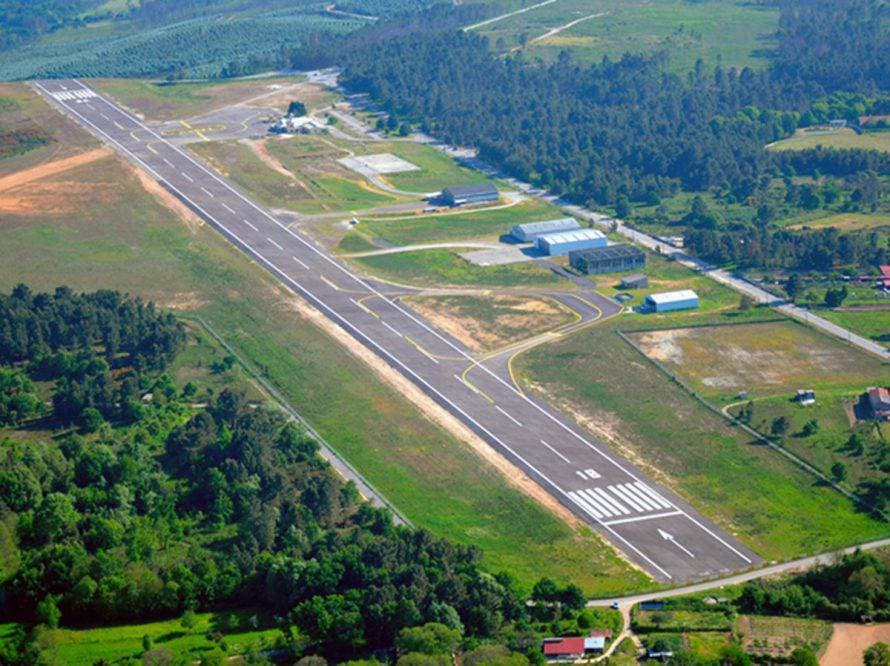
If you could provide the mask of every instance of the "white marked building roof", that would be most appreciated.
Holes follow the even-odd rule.
[[[677,291],[653,294],[650,294],[647,298],[653,302],[659,304],[663,304],[699,298],[693,290],[687,289]]]
[[[527,233],[538,233],[545,232],[549,230],[560,230],[579,229],[580,225],[574,218],[569,217],[557,219],[525,223],[516,225],[512,228]]]

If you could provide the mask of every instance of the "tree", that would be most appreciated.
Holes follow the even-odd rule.
[[[142,642],[143,652],[147,652],[151,650],[153,646],[153,640],[151,636],[145,633],[142,638]]]
[[[298,117],[307,115],[307,111],[306,107],[304,103],[299,101],[291,101],[289,104],[287,114],[291,116],[295,116]]]
[[[180,625],[189,632],[196,626],[197,620],[196,616],[193,610],[189,608],[184,611],[180,619]]]
[[[87,433],[94,433],[98,431],[106,421],[99,410],[92,407],[87,407],[80,413],[80,421],[83,431]]]
[[[755,302],[753,298],[746,294],[743,294],[740,299],[739,308],[740,311],[749,311],[755,306]]]
[[[812,419],[803,426],[801,433],[802,437],[809,437],[817,433],[819,429],[819,425],[818,420]]]
[[[772,420],[770,431],[774,437],[781,437],[789,430],[789,421],[787,417],[783,416],[779,416]]]
[[[848,295],[848,291],[845,285],[838,288],[830,288],[826,290],[824,301],[826,306],[832,308],[840,307]]]
[[[832,479],[836,482],[841,482],[845,480],[847,476],[847,469],[843,462],[838,461],[834,463],[831,467],[831,471]]]
[[[35,538],[40,544],[59,540],[75,533],[79,515],[73,505],[69,496],[61,493],[50,493],[43,500],[35,513],[32,530]]]
[[[719,662],[720,666],[751,666],[752,662],[750,657],[744,651],[740,645],[733,643],[723,647],[720,651]]]
[[[617,200],[615,205],[616,217],[621,220],[625,220],[631,216],[632,212],[629,200],[627,196],[620,196]]]
[[[416,652],[430,655],[445,654],[450,655],[456,650],[462,637],[459,632],[439,623],[432,622],[421,626],[402,629],[396,637],[395,646],[403,652]]]
[[[785,290],[792,302],[801,293],[803,286],[800,278],[797,273],[793,273],[785,283]]]
[[[864,666],[890,666],[890,645],[883,642],[877,642],[865,650],[863,656]]]
[[[38,621],[43,624],[52,629],[58,628],[61,618],[61,613],[53,596],[48,596],[38,603],[36,610]]]
[[[813,652],[807,648],[803,647],[797,647],[791,654],[791,663],[797,666],[819,666],[819,660]]]

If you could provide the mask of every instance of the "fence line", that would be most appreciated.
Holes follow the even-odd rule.
[[[708,409],[724,419],[729,421],[732,426],[738,427],[753,437],[786,457],[799,467],[815,476],[854,502],[885,519],[886,515],[881,511],[865,502],[855,494],[841,487],[810,463],[749,426],[741,420],[718,408],[660,362],[646,354],[642,349],[622,331],[616,329],[617,334],[643,357]]]
[[[361,493],[371,502],[388,509],[393,513],[395,523],[413,527],[413,523],[405,516],[357,470],[337,452],[325,438],[318,433],[298,411],[294,409],[275,387],[246,361],[208,322],[198,315],[178,315],[183,319],[196,321],[209,334],[229,353],[233,356],[249,375],[262,386],[265,391],[296,421],[301,425],[312,438],[316,440],[320,447],[322,456],[344,477],[355,482]]]

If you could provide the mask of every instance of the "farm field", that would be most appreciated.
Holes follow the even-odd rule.
[[[62,279],[74,289],[115,288],[207,320],[257,369],[265,375],[337,450],[355,466],[409,518],[439,535],[483,547],[488,570],[511,572],[524,592],[544,574],[563,582],[576,582],[587,594],[606,595],[653,587],[649,580],[618,557],[612,549],[590,531],[568,525],[516,487],[469,446],[431,420],[362,361],[349,354],[319,328],[294,299],[219,236],[192,217],[187,225],[147,192],[125,164],[110,156],[29,186],[37,199],[25,212],[0,218],[0,245],[5,256],[16,256],[16,262],[0,262],[0,289],[7,290],[22,280],[36,290],[54,289]],[[91,195],[69,208],[64,188],[76,186]]]
[[[350,259],[369,274],[389,282],[427,288],[451,286],[506,287],[521,286],[541,288],[572,288],[571,283],[555,274],[546,267],[535,261],[496,266],[477,266],[459,256],[461,248],[420,250],[392,254],[358,257]]]
[[[530,58],[542,57],[552,62],[561,50],[569,50],[578,61],[597,62],[605,55],[615,59],[627,52],[649,54],[661,49],[669,51],[671,68],[678,72],[692,69],[697,59],[702,58],[709,67],[721,62],[726,65],[760,67],[766,65],[768,50],[773,46],[772,35],[778,27],[778,11],[735,0],[719,0],[703,3],[681,0],[631,1],[618,4],[600,0],[561,0],[479,29],[490,37],[498,50],[520,49]]]
[[[530,297],[504,294],[484,296],[410,296],[401,299],[425,317],[475,351],[492,351],[573,322],[578,320],[578,316],[558,301],[545,297]]]
[[[481,239],[495,241],[515,224],[565,217],[557,208],[536,199],[526,199],[515,205],[502,205],[498,208],[457,210],[432,215],[398,216],[361,216],[356,232],[372,242],[379,241],[392,245],[407,245],[425,243],[477,240]]]
[[[744,635],[743,644],[747,652],[758,655],[765,661],[772,659],[788,659],[795,648],[806,647],[818,656],[822,655],[832,636],[833,628],[832,623],[822,620],[787,617],[742,615],[736,619],[736,631]]]
[[[884,152],[890,152],[890,132],[886,131],[868,132],[858,134],[850,128],[841,128],[832,130],[814,131],[798,130],[793,136],[769,145],[769,150],[802,150],[820,146],[828,148],[845,149],[857,149],[878,150]]]
[[[520,355],[513,364],[521,383],[571,414],[588,429],[611,444],[769,560],[786,558],[827,550],[887,534],[887,525],[858,511],[851,501],[832,489],[815,484],[814,477],[769,448],[752,444],[749,438],[688,395],[616,334],[617,328],[629,328],[630,319],[621,316]]]
[[[218,82],[185,82],[161,83],[140,79],[96,79],[90,82],[96,89],[108,95],[121,104],[137,112],[147,119],[161,121],[184,119],[205,114],[220,107],[246,102],[256,97],[263,96],[257,103],[266,106],[276,106],[285,111],[286,103],[277,98],[286,93],[296,99],[302,100],[310,111],[325,106],[335,97],[318,86],[310,84],[301,84],[303,76],[288,76]]]
[[[348,171],[336,163],[323,165],[318,170],[291,172],[277,168],[275,161],[264,152],[262,142],[219,141],[192,144],[188,147],[228,178],[269,206],[307,213],[325,212],[369,208],[396,202],[397,198],[374,187],[357,174]]]
[[[776,436],[784,446],[831,477],[833,464],[841,462],[847,470],[842,481],[852,489],[860,482],[881,477],[880,467],[887,456],[885,441],[890,431],[885,425],[870,422],[862,401],[865,390],[870,386],[890,384],[890,365],[857,349],[791,320],[740,325],[647,331],[627,334],[648,356],[661,364],[714,404],[728,406],[730,413],[740,417],[762,434]],[[816,405],[802,406],[795,401],[796,389],[816,390]],[[854,450],[847,442],[854,433],[862,440],[864,450]],[[785,426],[780,432],[776,422],[783,419]]]

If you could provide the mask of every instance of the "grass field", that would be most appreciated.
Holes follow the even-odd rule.
[[[477,266],[457,255],[461,248],[423,250],[355,258],[351,260],[372,275],[391,282],[423,287],[464,286],[497,287],[527,286],[541,288],[572,288],[571,283],[535,261],[495,266]]]
[[[890,306],[886,309],[876,310],[831,310],[825,309],[818,312],[820,316],[863,336],[881,342],[885,345],[890,345]]]
[[[250,617],[262,618],[266,626],[272,623],[260,611],[242,610],[228,613],[195,613],[195,625],[190,629],[183,628],[178,618],[165,621],[86,629],[60,629],[47,631],[39,642],[54,646],[53,652],[59,663],[74,666],[89,666],[102,659],[112,663],[121,663],[131,659],[139,659],[144,652],[143,637],[149,635],[155,649],[166,649],[180,659],[197,660],[214,651],[230,655],[239,655],[274,648],[282,633],[278,628],[250,628]],[[215,632],[221,633],[221,640],[217,641],[207,638]]]
[[[787,321],[728,326],[662,330],[628,334],[650,358],[655,359],[715,405],[730,405],[732,415],[739,415],[743,405],[739,398],[740,391],[746,393],[744,402],[751,401],[753,409],[749,424],[764,435],[770,435],[776,418],[787,419],[787,432],[782,435],[782,444],[829,476],[833,463],[842,462],[849,469],[845,482],[852,487],[861,481],[879,476],[881,442],[890,435],[890,428],[850,418],[868,386],[890,384],[890,365],[855,348],[794,321]],[[804,407],[795,401],[796,389],[815,389],[817,404]],[[846,443],[853,432],[858,432],[865,442],[866,451],[855,454],[847,449]],[[810,433],[805,426],[813,420],[819,426]]]
[[[267,205],[307,213],[341,211],[369,208],[394,202],[397,198],[375,188],[358,175],[347,171],[338,165],[331,165],[330,170],[281,172],[272,167],[247,145],[233,141],[193,143],[189,148],[213,165],[216,169]]]
[[[665,48],[671,56],[671,68],[677,71],[690,70],[700,57],[709,67],[721,62],[725,65],[763,67],[767,62],[768,51],[773,45],[773,34],[778,26],[778,10],[736,0],[712,0],[705,2],[691,2],[687,0],[628,0],[618,3],[601,0],[560,0],[554,3],[496,23],[482,29],[499,49],[510,50],[521,46],[529,58],[541,57],[551,60],[561,51],[567,49],[580,61],[598,61],[605,55],[616,58],[627,52],[648,54]],[[580,19],[585,20],[545,38],[547,32]]]
[[[867,132],[859,134],[848,128],[841,128],[832,130],[816,131],[798,130],[793,137],[771,144],[768,148],[775,151],[788,150],[800,150],[822,146],[827,148],[846,149],[866,149],[890,152],[890,131]]]
[[[790,226],[788,228],[799,229],[805,227],[812,229],[828,227],[833,227],[843,231],[853,231],[863,229],[886,227],[890,228],[890,213],[884,212],[878,212],[869,214],[857,213],[840,213],[828,215]]]
[[[616,335],[615,330],[630,321],[622,316],[521,355],[514,364],[521,381],[537,393],[546,396],[658,478],[769,560],[819,552],[888,534],[888,526],[857,511],[852,503],[834,490],[816,484],[813,477],[766,447],[754,445],[745,435],[691,397]]]
[[[609,595],[653,586],[647,578],[624,562],[592,532],[571,528],[507,482],[500,473],[459,440],[434,423],[370,369],[298,312],[294,300],[218,235],[206,227],[189,229],[145,192],[119,159],[106,158],[64,176],[76,183],[105,182],[104,188],[81,188],[97,195],[71,211],[57,212],[48,207],[23,215],[0,216],[0,289],[7,290],[22,280],[35,289],[52,289],[63,282],[77,289],[115,288],[155,300],[160,305],[203,316],[282,391],[324,437],[412,520],[442,536],[483,547],[487,569],[512,573],[524,591],[543,575],[579,584],[588,594]]]
[[[565,306],[554,299],[543,297],[529,297],[505,294],[484,296],[410,296],[403,299],[406,303],[475,351],[491,351],[579,320],[579,316],[574,314]]]
[[[527,199],[516,205],[504,206],[491,210],[477,209],[449,211],[433,215],[399,216],[360,216],[360,223],[356,229],[357,233],[371,240],[378,240],[391,245],[408,245],[422,243],[447,242],[484,239],[494,241],[508,232],[510,227],[520,223],[566,217],[557,208],[536,199]]]
[[[228,105],[240,103],[262,95],[274,96],[277,91],[298,84],[304,79],[300,76],[287,76],[227,81],[159,83],[141,79],[94,79],[91,84],[120,103],[152,120],[177,120],[205,114],[212,110]],[[324,93],[316,86],[307,84],[299,87],[294,91],[294,99],[300,99],[311,109],[329,104],[334,95]]]

